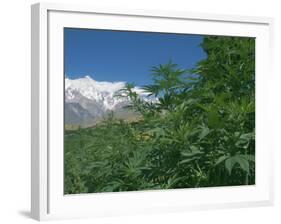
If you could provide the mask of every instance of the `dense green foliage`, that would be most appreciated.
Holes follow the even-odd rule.
[[[153,84],[142,87],[153,96],[158,98],[157,103],[142,100],[133,90],[133,85],[129,84],[116,97],[129,97],[131,103],[129,107],[142,115],[142,119],[128,122],[114,118],[114,114],[110,114],[103,122],[91,128],[65,131],[65,194],[92,192],[130,191],[132,190],[183,188],[221,186],[246,185],[255,183],[255,46],[254,39],[233,37],[205,37],[201,46],[207,54],[206,59],[200,61],[194,69],[190,70],[181,69],[171,62],[165,65],[160,65],[152,69]]]

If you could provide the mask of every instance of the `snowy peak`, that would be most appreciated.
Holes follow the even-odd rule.
[[[122,98],[122,99],[114,97],[114,96],[120,89],[124,88],[126,83],[121,81],[119,82],[111,82],[101,81],[103,82],[96,81],[89,76],[84,76],[86,77],[74,79],[65,78],[65,102],[71,102],[80,103],[81,97],[100,104],[98,105],[104,109],[102,110],[113,110],[119,105],[129,100]],[[148,94],[143,91],[140,87],[134,87],[134,91],[145,99]]]
[[[89,97],[89,98],[93,97],[93,92],[104,92],[111,93],[115,92],[119,90],[125,86],[125,82],[100,82],[96,81],[89,76],[85,76],[84,78],[72,79],[74,80],[66,78],[65,81],[65,86],[66,90],[71,89],[76,90],[82,93],[85,97]]]
[[[121,116],[136,116],[135,112],[129,112],[123,108],[130,103],[128,98],[121,98],[115,97],[115,94],[121,89],[125,87],[126,83],[121,81],[119,82],[108,82],[104,81],[100,82],[95,80],[89,76],[84,76],[86,77],[75,79],[65,78],[65,112],[66,124],[87,125],[95,123],[98,120],[102,119],[109,111],[113,111]],[[148,97],[148,93],[147,93],[139,87],[135,87],[133,90],[145,101],[151,101],[155,102],[155,98]]]
[[[84,78],[74,79],[70,79],[66,78],[65,81],[65,95],[66,101],[79,101],[79,100],[81,96],[93,101],[100,102],[102,101],[104,105],[105,109],[113,109],[116,104],[118,100],[114,98],[114,94],[119,90],[125,86],[125,82],[100,82],[96,81],[89,76],[85,76]]]

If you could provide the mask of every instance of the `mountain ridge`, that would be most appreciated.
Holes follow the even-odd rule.
[[[110,111],[116,112],[117,116],[124,118],[126,116],[132,117],[133,116],[140,116],[135,112],[129,111],[123,107],[130,103],[129,99],[125,97],[120,98],[115,96],[117,92],[121,89],[125,87],[126,82],[118,81],[120,82],[97,81],[89,76],[85,76],[85,77],[74,79],[65,78],[65,125],[78,125],[83,127],[90,126],[96,123],[105,117]],[[148,93],[143,90],[139,87],[134,87],[133,89],[139,96],[145,100],[149,100]]]

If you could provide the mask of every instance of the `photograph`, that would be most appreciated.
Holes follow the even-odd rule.
[[[255,37],[203,35],[197,34],[95,29],[64,27],[63,33],[64,55],[64,72],[61,76],[64,80],[64,181],[64,195],[75,194],[138,191],[215,187],[229,187],[255,184]]]

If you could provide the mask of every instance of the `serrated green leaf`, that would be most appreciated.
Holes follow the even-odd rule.
[[[186,159],[179,162],[179,164],[182,164],[189,163],[195,160],[197,158],[188,158],[190,159]]]
[[[235,163],[235,160],[234,162],[233,157],[231,157],[225,160],[225,166],[231,176],[231,174],[232,170]]]
[[[220,158],[216,161],[215,166],[219,165],[219,164],[229,157],[230,156],[225,155],[220,157],[218,157]]]
[[[199,136],[199,140],[201,140],[207,136],[210,132],[210,131],[208,127],[204,127],[203,126],[202,131]]]
[[[231,176],[231,174],[232,170],[235,164],[238,163],[240,168],[246,172],[247,173],[249,173],[249,164],[248,160],[243,157],[244,156],[238,155],[234,155],[236,156],[229,157],[229,158],[225,160],[225,166]]]
[[[249,173],[249,164],[248,160],[244,159],[242,156],[238,155],[237,156],[233,156],[235,157],[233,158],[235,162],[236,162],[241,166],[239,167],[247,173]]]
[[[240,156],[247,160],[253,162],[255,162],[255,156],[253,155],[247,154],[249,155],[242,155]]]

